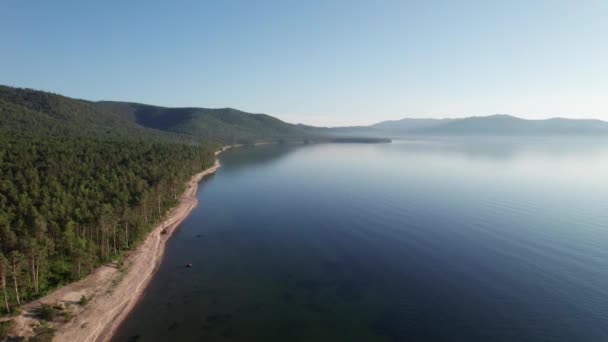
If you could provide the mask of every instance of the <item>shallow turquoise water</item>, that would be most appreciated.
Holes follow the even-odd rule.
[[[608,141],[587,140],[523,139],[487,139],[445,139],[396,141],[391,144],[328,144],[297,146],[271,145],[230,150],[221,156],[223,168],[201,184],[198,206],[169,243],[166,256],[147,293],[116,335],[115,341],[471,341],[608,341]]]

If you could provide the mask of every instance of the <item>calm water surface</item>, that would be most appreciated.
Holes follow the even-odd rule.
[[[333,144],[298,146],[271,145],[230,150],[221,156],[222,169],[202,184],[199,193],[200,204],[168,243],[167,255],[146,294],[115,337],[115,341],[577,341],[608,341],[608,141],[525,140],[515,144],[504,139],[462,140],[449,139],[429,141],[396,141],[391,144]]]

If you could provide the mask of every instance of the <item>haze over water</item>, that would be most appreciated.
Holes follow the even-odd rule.
[[[146,294],[115,337],[116,341],[446,341],[608,341],[608,141],[539,139],[477,139],[396,140],[391,144],[328,144],[297,146],[270,145],[230,150],[221,155],[222,169],[200,186],[198,207],[169,241],[165,258]]]

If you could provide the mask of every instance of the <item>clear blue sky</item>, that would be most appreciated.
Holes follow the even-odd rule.
[[[268,113],[289,121],[325,125],[361,124],[405,117],[451,117],[505,113],[531,118],[558,116],[608,118],[608,0],[539,1],[356,1],[163,1],[67,1],[1,0],[0,5],[0,83],[51,91],[78,98],[124,100],[171,106],[231,107],[248,111]]]

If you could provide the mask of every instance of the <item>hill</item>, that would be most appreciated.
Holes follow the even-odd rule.
[[[0,127],[4,129],[19,128],[26,130],[33,130],[50,131],[57,129],[74,133],[85,131],[89,133],[111,130],[114,134],[138,129],[137,125],[125,119],[120,115],[100,108],[91,102],[73,99],[56,94],[26,89],[0,86],[0,114],[3,119],[0,123]]]
[[[303,140],[313,138],[313,134],[302,129],[298,126],[287,123],[265,114],[252,114],[230,108],[215,109],[199,108],[169,108],[135,103],[103,101],[97,102],[75,99],[56,94],[28,89],[0,86],[0,129],[24,133],[36,131],[38,134],[44,132],[59,132],[70,135],[96,135],[147,138],[158,138],[176,140],[219,143],[224,144],[269,141]]]
[[[253,114],[230,108],[213,109],[201,108],[169,108],[135,103],[103,101],[95,104],[98,108],[120,114],[124,118],[141,126],[190,136],[197,139],[219,141],[227,143],[244,143],[260,141],[295,140],[301,140],[312,137],[310,132],[306,132],[296,125],[289,124],[271,116],[263,114]]]
[[[492,115],[488,116],[478,116],[456,119],[405,119],[381,122],[370,126],[344,127],[339,127],[322,129],[321,132],[340,135],[344,134],[353,135],[396,137],[400,136],[441,135],[478,136],[482,135],[495,136],[587,136],[608,135],[608,122],[588,119],[571,119],[557,118],[541,120],[527,120],[508,115]]]
[[[608,134],[608,122],[597,120],[565,119],[559,118],[540,120],[528,120],[515,117],[508,115],[491,115],[493,116],[472,117],[461,119],[450,120],[439,124],[417,129],[415,133],[426,134],[467,135],[511,135],[515,136],[522,135],[530,136],[539,135],[599,135]]]
[[[362,140],[356,129],[329,129],[303,125],[291,124],[265,114],[254,114],[231,108],[172,108],[127,102],[107,101],[95,102],[71,98],[56,94],[28,89],[0,86],[0,129],[13,134],[63,134],[69,136],[85,136],[112,137],[126,139],[160,139],[166,141],[193,143],[204,143],[218,145],[240,143],[301,141],[334,141],[338,136],[341,143],[346,136],[351,142],[386,142],[382,139],[375,140],[366,136]]]

